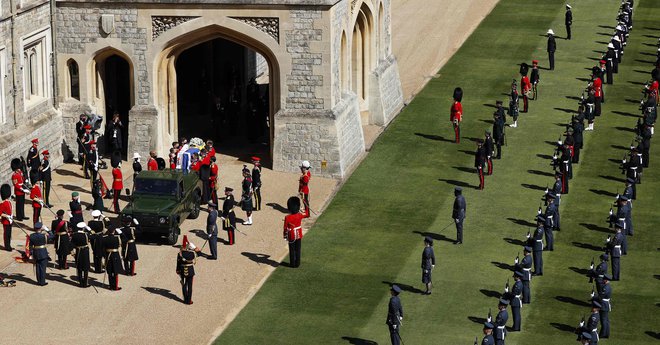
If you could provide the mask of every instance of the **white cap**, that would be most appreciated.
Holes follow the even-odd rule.
[[[91,216],[94,217],[100,217],[101,215],[101,211],[99,210],[94,210],[91,212]]]
[[[552,35],[554,35],[554,31],[551,29],[550,28],[547,32],[547,34]]]
[[[197,247],[190,241],[189,240],[187,247],[188,250],[195,250]]]
[[[310,168],[310,166],[311,166],[309,161],[306,160],[301,163],[301,167],[306,168]]]
[[[570,6],[572,5],[567,4],[566,3],[566,7],[569,9],[573,8]]]
[[[139,158],[141,158],[140,154],[137,152],[135,152],[133,156],[134,159]]]
[[[615,35],[613,38],[613,40],[619,41],[620,43],[620,39],[618,35]]]
[[[613,43],[609,43],[607,47],[610,48],[612,48],[613,50],[614,46]]]
[[[79,229],[82,229],[86,227],[87,226],[84,222],[81,222],[77,223],[76,227]]]
[[[617,25],[615,29],[615,30],[622,31],[623,31],[623,28],[619,25]]]

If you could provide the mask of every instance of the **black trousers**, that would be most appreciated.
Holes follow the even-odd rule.
[[[135,275],[135,260],[124,260],[124,267],[125,275],[131,276]]]
[[[497,151],[496,159],[501,159],[501,144],[497,143],[496,145]]]
[[[521,329],[521,308],[519,307],[512,307],[513,321],[512,331],[520,331]]]
[[[571,35],[571,25],[565,25],[566,29],[567,37],[568,40],[571,40],[572,36]]]
[[[208,203],[211,194],[210,185],[210,181],[207,179],[202,179],[203,188],[202,195],[201,203],[203,204]]]
[[[33,207],[33,223],[36,224],[36,222],[39,222],[39,219],[41,215],[41,207]]]
[[[25,204],[25,195],[16,195],[15,199],[16,209],[16,216],[17,220],[21,220],[25,219],[24,202]]]
[[[594,115],[596,116],[600,116],[601,114],[601,104],[602,98],[600,97],[595,97],[595,110]]]
[[[217,241],[218,239],[217,234],[218,236],[217,231],[215,231],[208,235],[208,242],[212,260],[213,259],[217,259],[218,255],[217,248]]]
[[[289,242],[290,262],[290,266],[296,268],[300,266],[301,252],[301,239],[299,239],[292,242]]]
[[[114,212],[118,214],[119,214],[120,210],[121,210],[119,206],[119,201],[118,203],[121,193],[121,189],[116,189],[118,190],[113,190],[113,204]]]
[[[580,150],[579,146],[575,145],[574,150],[574,154],[572,158],[572,162],[577,164],[578,163],[579,163],[580,154]]]
[[[616,281],[620,280],[620,257],[613,257],[612,255],[611,259],[612,269],[612,277],[614,281]]]
[[[7,252],[12,250],[11,244],[12,230],[12,225],[10,224],[3,224],[3,230],[4,248]]]
[[[107,273],[109,281],[110,289],[113,290],[117,290],[119,289],[118,285],[118,281],[119,277],[117,272],[113,272],[112,270],[107,270]]]
[[[45,180],[43,181],[44,195],[44,200],[46,205],[50,205],[49,199],[51,188],[51,180]]]
[[[77,275],[80,287],[85,287],[89,286],[88,281],[88,275],[89,271],[87,270],[82,269],[82,268],[77,266],[76,271],[77,269]]]
[[[391,344],[394,345],[401,345],[399,333],[399,327],[401,326],[397,325],[396,327],[388,324],[388,326],[390,334]]]
[[[103,256],[102,254],[98,255],[95,254],[93,257],[93,262],[94,268],[96,273],[101,273],[103,270]]]
[[[191,304],[192,302],[193,284],[193,280],[194,276],[190,276],[186,277],[185,276],[181,276],[181,280],[183,299],[185,304]]]
[[[255,205],[254,210],[257,211],[261,210],[261,198],[260,187],[255,187],[253,190],[253,194],[255,202]]]
[[[555,61],[554,58],[554,52],[548,52],[548,56],[550,68],[550,70],[554,70]]]
[[[455,219],[455,221],[457,234],[457,240],[455,241],[462,242],[463,240],[463,219],[459,219],[459,220],[457,223]]]

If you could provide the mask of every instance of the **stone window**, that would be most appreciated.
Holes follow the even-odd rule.
[[[24,102],[25,110],[45,100],[50,96],[50,60],[51,56],[50,41],[50,29],[45,29],[30,35],[22,40],[23,62],[22,70],[23,74],[23,86]]]
[[[73,98],[80,101],[80,87],[79,80],[80,82],[79,72],[79,68],[77,63],[74,59],[70,59],[67,63],[69,77],[68,81],[69,93],[69,97]]]
[[[5,84],[7,79],[7,65],[6,50],[4,47],[0,47],[0,124],[5,124],[7,121],[6,112],[5,105],[6,107],[5,98],[6,94],[5,93]]]

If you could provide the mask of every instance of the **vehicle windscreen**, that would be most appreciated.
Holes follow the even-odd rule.
[[[168,180],[148,179],[144,179],[136,178],[135,185],[134,194],[161,195],[172,196],[176,196],[177,186],[176,180]]]

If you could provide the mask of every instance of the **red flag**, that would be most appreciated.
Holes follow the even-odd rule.
[[[27,261],[29,259],[30,255],[30,241],[29,237],[30,236],[26,237],[25,252],[24,257],[25,255],[25,261]]]

